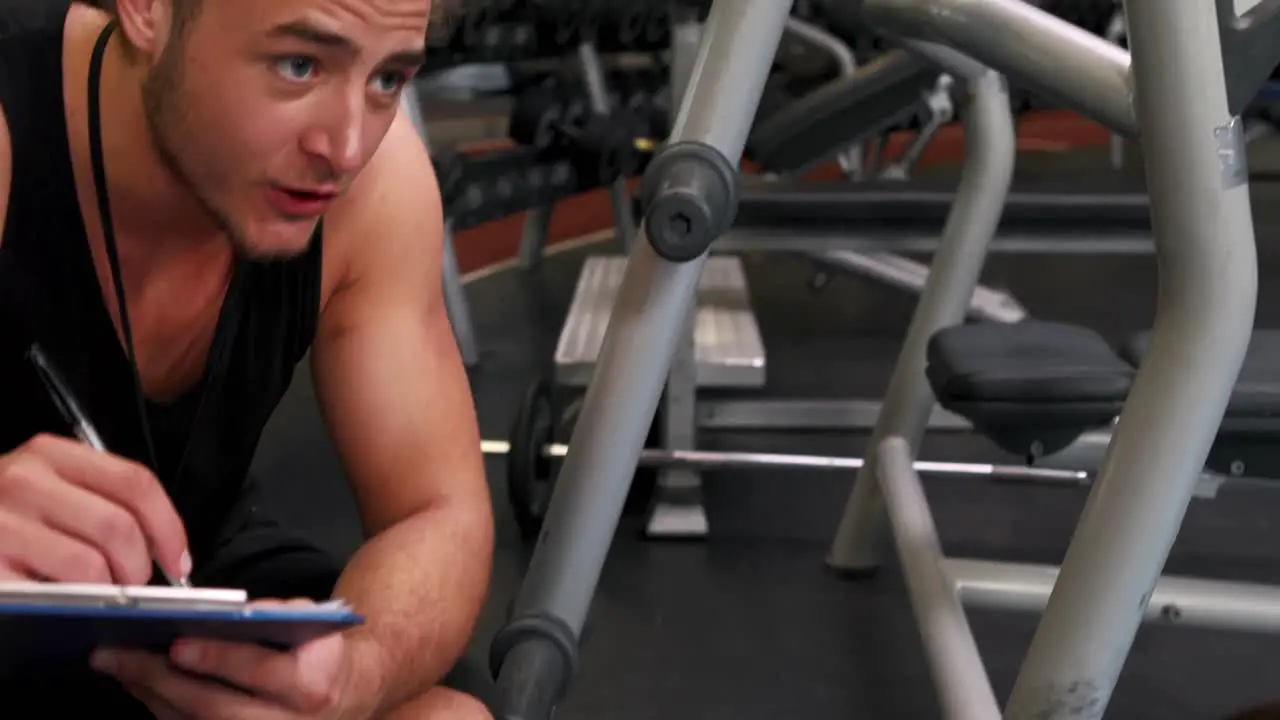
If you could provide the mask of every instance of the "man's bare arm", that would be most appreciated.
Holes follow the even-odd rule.
[[[443,222],[437,184],[427,152],[407,118],[401,113],[346,204],[326,222],[326,235],[334,235],[347,268],[325,307],[313,351],[314,375],[322,411],[355,491],[369,541],[355,554],[335,592],[367,615],[368,624],[350,636],[362,648],[356,682],[366,684],[357,693],[377,692],[383,709],[393,707],[439,681],[463,652],[485,594],[490,575],[493,534],[491,508],[469,383],[458,352],[441,293]]]

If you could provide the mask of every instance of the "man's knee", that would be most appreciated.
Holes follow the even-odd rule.
[[[484,703],[472,696],[462,692],[441,686],[437,686],[399,708],[389,716],[387,720],[494,720],[494,717]]]

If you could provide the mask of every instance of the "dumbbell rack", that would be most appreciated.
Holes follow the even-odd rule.
[[[427,57],[423,72],[428,74],[474,63],[501,63],[561,56],[566,48],[578,47],[581,53],[594,55],[597,42],[612,50],[653,51],[665,45],[668,22],[666,3],[633,3],[620,0],[584,6],[581,0],[541,0],[536,3],[522,3],[517,0],[484,0],[470,4],[455,22],[434,25],[427,36]],[[490,184],[498,188],[524,191],[525,198],[499,198],[493,207],[464,207],[467,201],[446,204],[443,277],[445,302],[464,363],[469,367],[479,363],[479,349],[453,245],[453,231],[511,213],[521,201],[531,201],[545,208],[572,191],[560,166],[539,167],[530,159],[511,155],[475,168],[477,175],[510,175]],[[417,88],[411,86],[402,99],[425,145],[430,146]],[[614,188],[619,227],[635,228],[630,203],[620,203],[625,186],[619,183]],[[530,211],[531,225],[545,233],[546,209]],[[465,179],[454,178],[447,196],[466,186]],[[473,163],[459,158],[459,162],[444,163],[459,172]],[[634,230],[622,237],[627,248]],[[598,113],[607,112],[607,106],[592,108]]]

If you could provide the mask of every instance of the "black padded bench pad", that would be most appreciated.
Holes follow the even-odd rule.
[[[1092,330],[1073,325],[1030,320],[1015,324],[984,323],[957,326],[939,331],[930,340],[927,352],[927,375],[936,395],[944,407],[952,403],[1080,404],[1124,402],[1135,372],[1132,366],[1122,360],[1102,337]]]
[[[836,79],[779,110],[763,117],[754,127],[747,142],[746,155],[771,172],[787,172],[798,170],[833,155],[868,135],[907,121],[914,115],[925,90],[935,83],[939,71],[926,61],[904,50],[891,50],[858,68],[854,75]]]
[[[1240,373],[1231,395],[1226,413],[1229,418],[1256,418],[1280,416],[1280,330],[1254,330],[1247,353]],[[1146,331],[1132,337],[1118,348],[1119,355],[1134,367],[1139,365],[1149,346],[1151,331]]]

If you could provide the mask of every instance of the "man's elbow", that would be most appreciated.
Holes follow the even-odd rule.
[[[422,524],[424,532],[441,539],[436,541],[455,548],[487,579],[492,561],[495,541],[495,523],[492,504],[485,484],[484,491],[463,491],[444,494],[426,503],[413,517]],[[439,538],[443,534],[448,537]]]
[[[468,554],[477,560],[483,559],[487,574],[488,567],[491,563],[495,541],[495,523],[491,500],[487,492],[470,494],[464,497],[452,498],[441,502],[440,513],[448,517],[464,547],[471,549]]]
[[[429,543],[436,543],[451,567],[448,573],[453,591],[453,604],[458,624],[458,640],[464,644],[470,636],[489,591],[494,556],[495,536],[493,512],[487,494],[481,499],[470,496],[447,499],[433,504],[421,513],[419,520],[422,524],[423,539]]]

